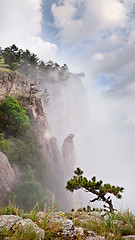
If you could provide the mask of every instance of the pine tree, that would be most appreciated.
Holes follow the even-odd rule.
[[[106,212],[109,207],[110,212],[115,212],[113,211],[117,209],[114,209],[112,202],[112,198],[111,200],[110,195],[108,197],[108,194],[113,194],[116,198],[120,199],[122,197],[121,193],[123,192],[124,188],[119,186],[115,187],[114,184],[112,187],[108,182],[107,184],[103,184],[102,180],[98,181],[97,181],[95,176],[92,177],[91,180],[89,180],[85,177],[82,176],[83,172],[80,168],[78,168],[74,171],[75,175],[75,176],[68,181],[67,184],[66,188],[70,191],[73,192],[73,191],[81,188],[85,190],[86,192],[90,192],[96,195],[97,197],[92,200],[90,200],[90,202],[101,201],[105,202],[104,208],[104,209]]]

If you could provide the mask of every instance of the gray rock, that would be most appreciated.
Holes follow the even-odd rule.
[[[89,231],[87,232],[89,237],[96,237],[96,235],[93,231]]]
[[[39,237],[39,240],[44,239],[45,235],[44,230],[38,227],[39,226],[30,219],[23,219],[15,224],[17,225],[15,226],[21,227],[19,228],[23,229],[24,232],[31,227],[34,231],[37,237]]]
[[[22,219],[21,217],[13,215],[1,215],[0,218],[0,227],[1,231],[3,229],[10,230],[14,230],[19,227],[20,228],[25,232],[26,231],[31,227],[33,231],[34,231],[36,235],[39,239],[40,240],[44,239],[45,235],[44,230],[38,227],[39,226],[30,219]]]
[[[89,236],[85,239],[88,240],[105,240],[105,238],[100,236],[93,237],[89,237]]]
[[[74,227],[74,232],[76,236],[84,236],[84,231],[82,227]]]
[[[97,236],[93,231],[88,231],[88,238],[87,236],[86,240],[105,240],[105,238],[101,236]]]
[[[74,229],[74,225],[72,221],[73,220],[67,219],[62,222],[62,226],[64,229],[65,230],[70,231],[68,230],[73,230]]]
[[[83,237],[84,236],[84,232],[82,227],[75,227],[72,221],[73,220],[66,219],[62,222],[62,226],[63,230],[62,234],[65,238],[66,235],[66,237],[70,237],[71,239],[75,239],[79,237]]]
[[[135,235],[127,235],[129,236],[124,236],[123,239],[128,240],[135,240]]]
[[[6,230],[11,229],[15,226],[15,224],[21,221],[23,219],[21,217],[13,215],[1,215],[0,218],[0,229],[8,229]]]
[[[49,213],[48,220],[55,223],[60,223],[60,225],[63,221],[63,217],[58,214],[60,213],[51,213],[50,215]]]
[[[97,235],[96,240],[105,240],[105,237],[99,236],[98,237]]]
[[[9,162],[7,157],[4,153],[0,152],[0,203],[2,203],[7,195],[11,192],[13,186],[15,181],[15,177],[14,172]]]

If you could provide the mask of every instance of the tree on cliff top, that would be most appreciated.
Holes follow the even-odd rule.
[[[78,168],[74,171],[75,175],[75,176],[68,181],[67,184],[66,188],[70,191],[73,192],[73,191],[81,188],[85,190],[86,192],[90,192],[96,195],[97,197],[92,200],[89,201],[91,202],[100,201],[106,202],[104,203],[109,205],[104,205],[104,210],[107,211],[106,207],[107,208],[109,208],[110,212],[114,212],[115,209],[114,208],[112,202],[112,198],[111,200],[110,196],[105,196],[108,194],[113,194],[116,198],[120,199],[122,197],[121,193],[123,192],[124,188],[122,187],[115,187],[114,185],[112,186],[109,184],[103,184],[102,180],[98,181],[97,181],[95,176],[90,180],[89,180],[85,177],[82,176],[83,172],[81,169]]]
[[[3,50],[1,51],[3,58],[4,56],[5,63],[9,65],[10,70],[16,70],[16,67],[17,69],[19,62],[20,64],[21,51],[23,51],[17,48],[15,44],[11,45],[13,46],[7,47]]]

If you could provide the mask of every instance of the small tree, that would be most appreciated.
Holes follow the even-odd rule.
[[[75,172],[74,170],[75,175],[72,179],[67,182],[67,186],[66,187],[69,191],[73,192],[75,190],[82,188],[87,192],[90,192],[96,195],[97,197],[92,200],[89,201],[91,202],[100,201],[100,200],[104,202],[109,205],[104,205],[104,210],[107,211],[106,207],[107,208],[109,208],[110,212],[114,212],[115,209],[114,208],[112,202],[112,200],[109,195],[108,197],[107,194],[113,194],[116,198],[120,199],[122,197],[121,193],[123,192],[124,188],[122,187],[115,187],[114,185],[112,186],[109,184],[103,184],[102,180],[98,181],[97,181],[95,176],[90,180],[89,180],[85,177],[82,176],[83,172],[81,169],[77,168]]]
[[[19,50],[18,47],[17,48],[15,44],[11,45],[13,46],[7,47],[3,50],[1,51],[3,58],[4,56],[5,63],[9,65],[10,70],[16,70],[20,62],[21,54],[22,50]]]

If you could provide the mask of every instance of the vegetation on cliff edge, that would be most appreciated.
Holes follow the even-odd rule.
[[[51,187],[50,172],[49,165],[47,161],[43,156],[41,150],[40,152],[41,147],[39,144],[32,124],[30,124],[31,120],[29,116],[27,115],[26,110],[17,100],[10,96],[6,96],[4,101],[0,103],[0,151],[6,154],[9,160],[12,167],[15,167],[16,171],[18,172],[19,178],[14,187],[10,195],[8,198],[12,199],[16,202],[17,206],[22,208],[28,211],[33,208],[33,207],[38,201],[45,200],[48,205],[51,201]]]

